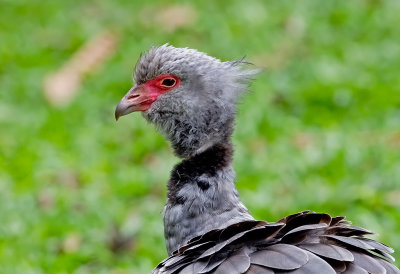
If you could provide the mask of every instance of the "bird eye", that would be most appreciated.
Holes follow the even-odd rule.
[[[172,78],[165,78],[167,79],[163,79],[161,83],[161,86],[168,87],[172,87],[176,84],[176,80]]]

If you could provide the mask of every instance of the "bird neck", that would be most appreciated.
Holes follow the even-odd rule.
[[[217,102],[211,101],[206,107],[202,101],[197,105],[184,110],[179,110],[175,112],[171,112],[162,110],[151,110],[143,113],[145,118],[156,126],[165,136],[169,141],[176,155],[181,158],[188,159],[206,150],[215,144],[220,143],[229,143],[233,131],[234,117],[234,110],[232,105],[223,107],[215,104],[220,103],[217,99]],[[207,111],[202,110],[207,108]]]
[[[232,145],[229,141],[228,143],[218,143],[191,157],[184,160],[173,169],[170,180],[168,184],[168,199],[164,211],[164,226],[167,249],[170,254],[195,236],[201,235],[211,230],[225,227],[236,222],[253,219],[246,208],[240,200],[238,192],[234,184],[234,172],[232,166]]]

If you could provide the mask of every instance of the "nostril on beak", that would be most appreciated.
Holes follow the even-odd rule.
[[[126,98],[128,99],[132,99],[136,98],[140,96],[140,94],[134,94],[130,95]]]

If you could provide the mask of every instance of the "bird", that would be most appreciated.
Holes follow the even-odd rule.
[[[168,257],[156,266],[152,272],[156,274],[191,273],[245,273],[249,274],[274,273],[389,273],[400,273],[399,269],[394,265],[393,248],[367,237],[373,233],[363,228],[354,226],[342,216],[333,217],[325,213],[305,211],[290,215],[275,222],[256,220],[242,202],[235,184],[235,174],[232,166],[233,154],[232,136],[238,101],[250,88],[250,84],[260,71],[245,60],[223,61],[196,50],[188,48],[177,48],[168,44],[152,47],[139,58],[134,70],[134,85],[120,101],[115,110],[115,119],[133,112],[140,111],[145,119],[159,130],[170,143],[175,155],[182,160],[172,169],[167,186],[167,200],[163,211],[164,233]]]

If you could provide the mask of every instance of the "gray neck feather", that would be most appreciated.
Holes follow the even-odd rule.
[[[164,225],[166,242],[168,253],[170,254],[195,236],[201,235],[211,230],[225,227],[231,224],[246,220],[252,220],[253,218],[240,200],[237,189],[234,184],[235,175],[232,167],[232,163],[231,159],[232,151],[230,143],[213,145],[201,153],[183,161],[175,167],[172,172],[168,187],[169,190],[167,203],[164,209]]]
[[[175,154],[179,157],[187,159],[216,143],[229,142],[233,129],[234,111],[235,113],[234,105],[224,105],[223,102],[215,98],[203,98],[203,100],[188,100],[182,105],[173,105],[177,103],[173,97],[162,97],[162,106],[159,105],[161,100],[154,103],[151,110],[143,113],[146,119],[157,126],[157,127],[166,137],[170,142]],[[164,111],[163,106],[169,106]]]

